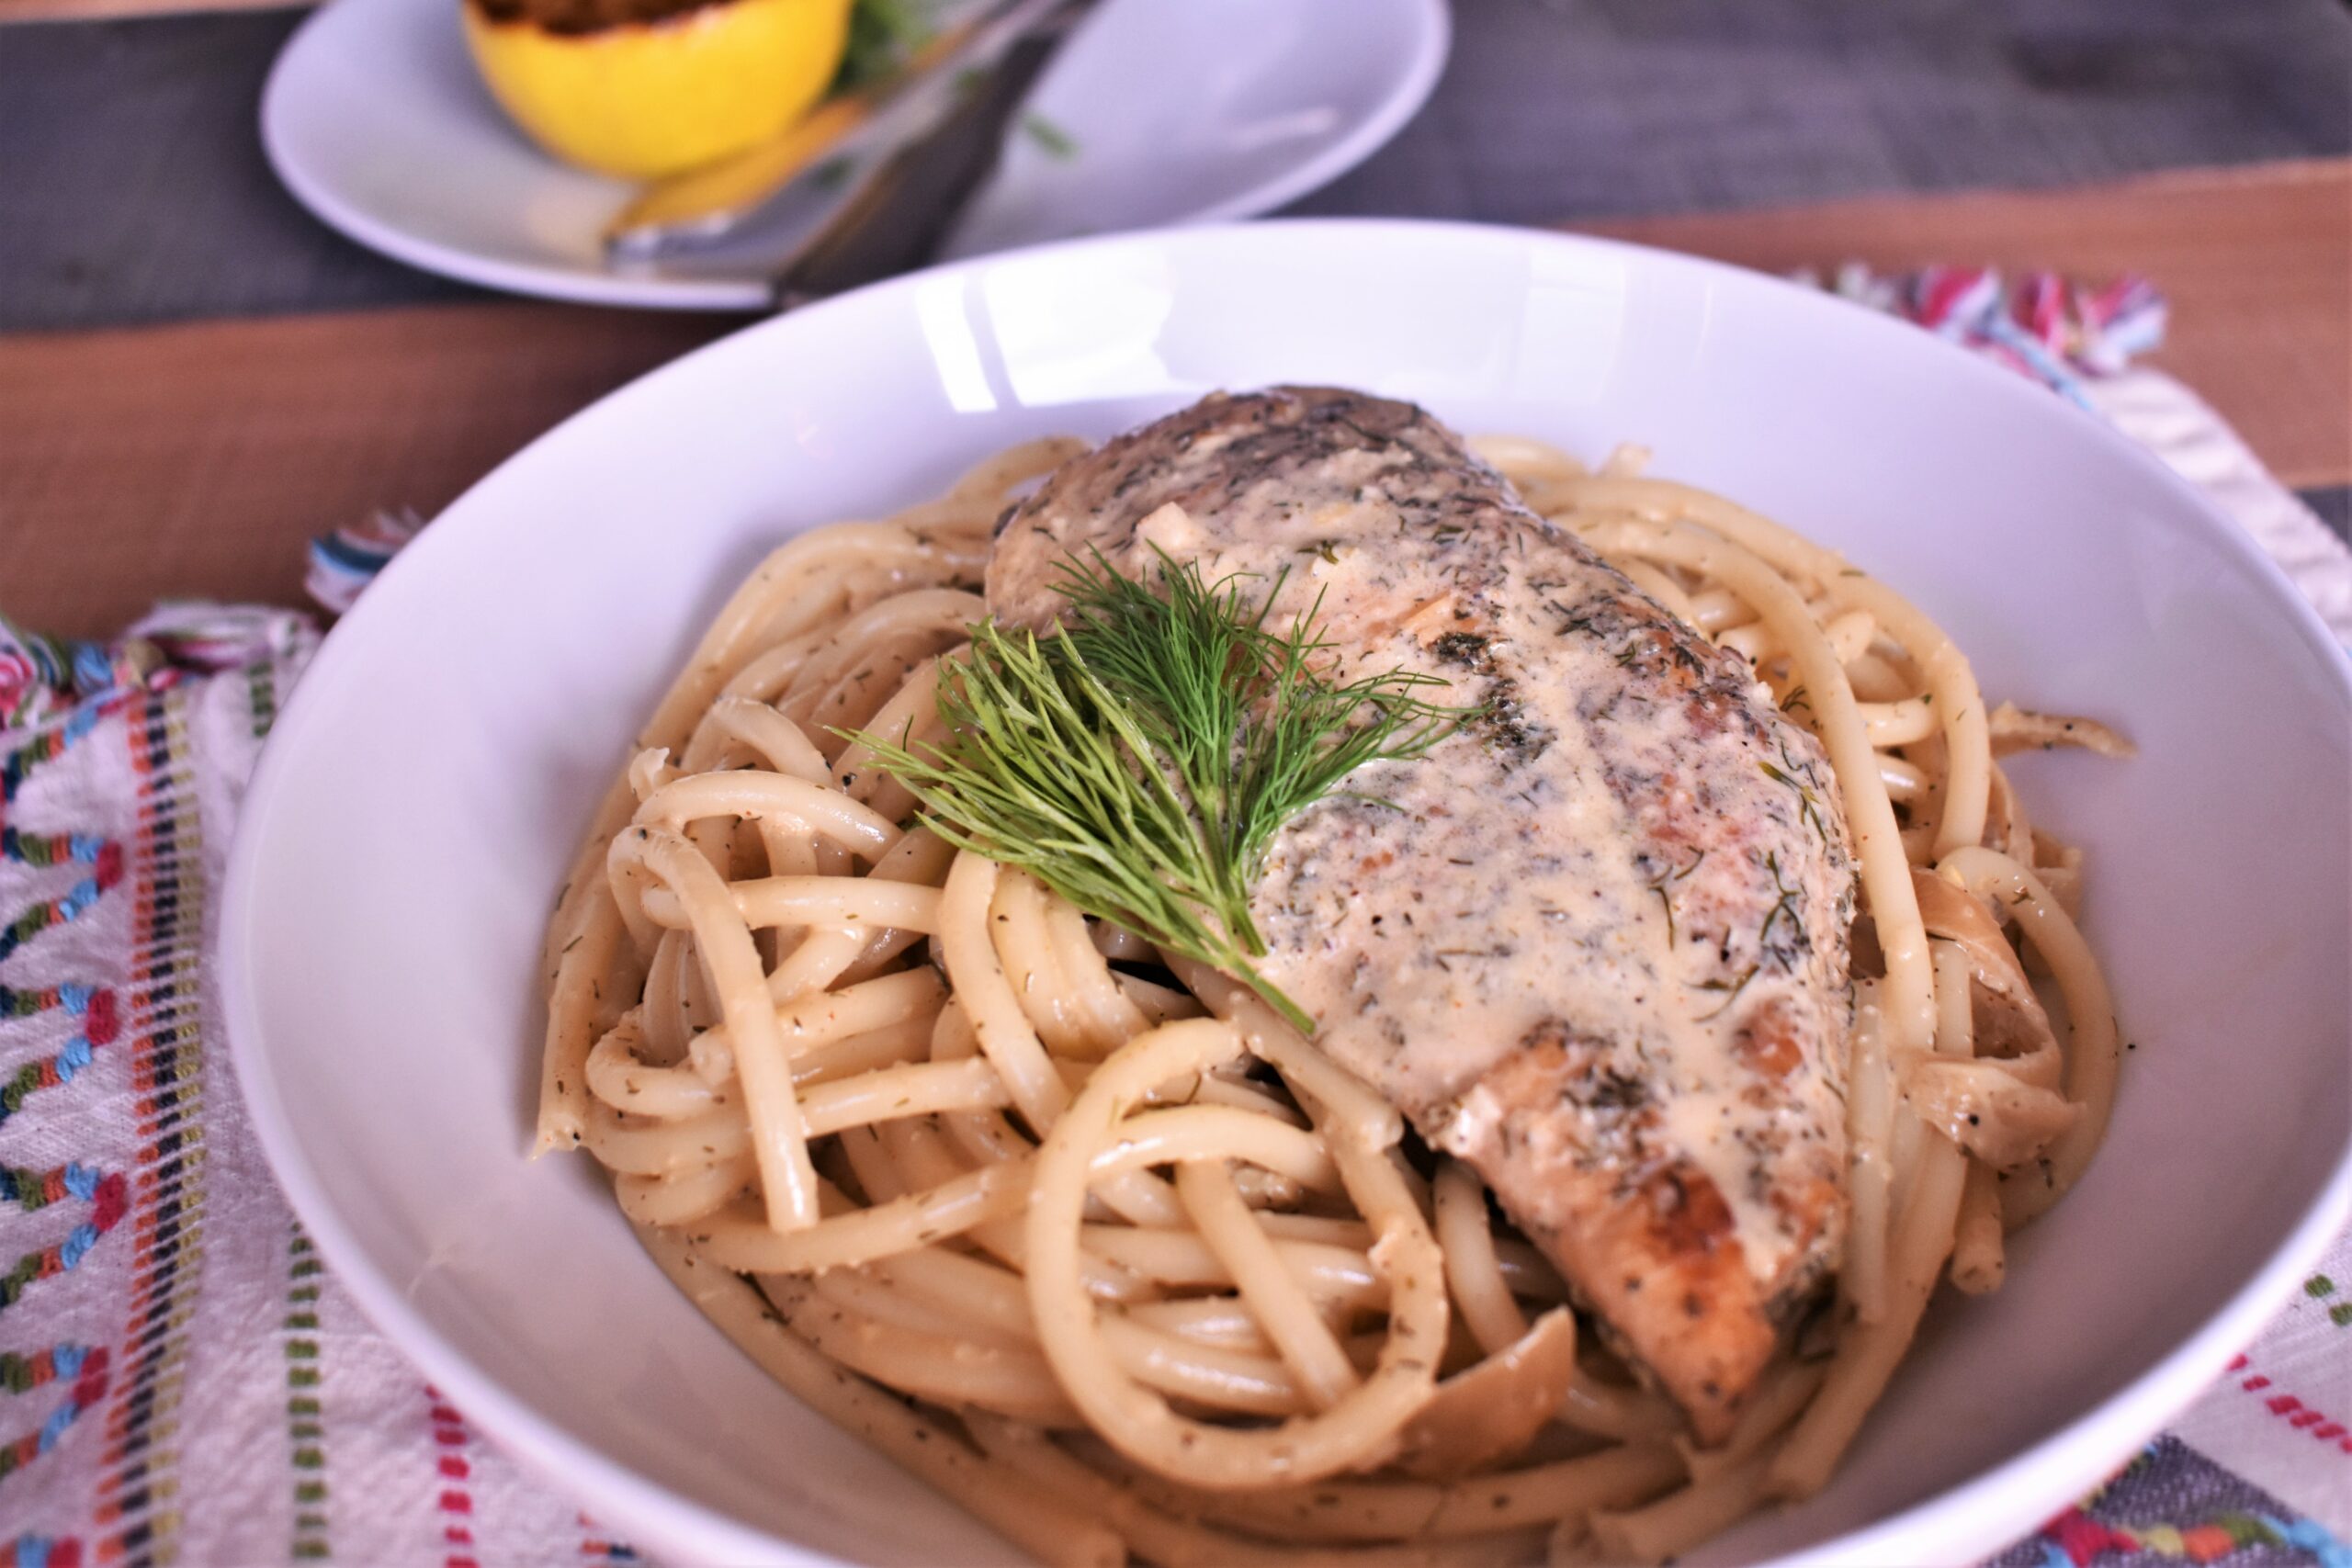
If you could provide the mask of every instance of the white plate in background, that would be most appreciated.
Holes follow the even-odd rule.
[[[986,258],[902,278],[753,326],[613,394],[526,449],[448,508],[334,630],[278,722],[242,813],[220,920],[221,976],[235,1060],[263,1144],[305,1225],[359,1305],[479,1424],[639,1544],[680,1562],[1002,1562],[1001,1540],[763,1377],[644,1258],[589,1159],[526,1160],[541,1027],[536,957],[554,889],[636,727],[738,580],[781,537],[832,517],[880,515],[933,493],[982,454],[1048,432],[1104,435],[1216,389],[1317,380],[1419,400],[1463,431],[1532,434],[1591,457],[1631,440],[1655,448],[1654,471],[1711,487],[1800,528],[1903,590],[1959,639],[1992,697],[2111,719],[2142,748],[2129,763],[2069,753],[2012,760],[2037,817],[2087,851],[2086,933],[2109,966],[2131,1052],[2106,1147],[2064,1204],[2014,1238],[2006,1288],[1984,1299],[1941,1298],[1839,1476],[1808,1505],[1746,1524],[1689,1562],[1969,1563],[2030,1530],[2128,1457],[2251,1339],[2352,1209],[2352,664],[2273,563],[2149,456],[2061,399],[1913,328],[1811,291],[1709,263],[1590,240],[1447,224],[1289,222],[1125,236]]]
[[[1030,107],[1071,140],[1065,156],[1018,132],[944,250],[952,257],[1114,231],[1252,217],[1301,197],[1361,162],[1395,134],[1425,101],[1443,65],[1451,35],[1445,0],[1109,0],[1055,60]],[[639,187],[563,164],[526,138],[490,97],[465,47],[457,0],[330,0],[292,36],[272,70],[260,108],[263,146],[280,180],[316,217],[357,242],[412,265],[490,288],[582,302],[671,309],[765,309],[769,294],[760,276],[653,276],[608,268],[599,236]]]

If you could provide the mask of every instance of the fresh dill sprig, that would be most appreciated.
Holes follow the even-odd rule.
[[[843,58],[829,93],[840,93],[865,87],[891,76],[937,32],[936,22],[928,0],[854,0],[849,16]]]
[[[1418,758],[1452,728],[1456,714],[1416,694],[1443,680],[1394,670],[1341,682],[1325,672],[1333,645],[1316,630],[1321,601],[1282,632],[1265,625],[1281,577],[1254,604],[1239,573],[1208,584],[1197,568],[1160,555],[1159,589],[1115,572],[1101,557],[1064,563],[1065,623],[1045,637],[989,622],[975,627],[970,650],[943,673],[939,702],[949,737],[921,750],[864,732],[853,736],[923,802],[925,822],[949,842],[1028,872],[1085,912],[1117,922],[1150,942],[1237,976],[1307,1034],[1315,1021],[1250,964],[1267,951],[1248,906],[1274,834],[1368,762]]]

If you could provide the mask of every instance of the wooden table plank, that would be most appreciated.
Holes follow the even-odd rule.
[[[429,514],[524,442],[612,388],[737,324],[736,319],[638,314],[532,303],[492,303],[0,338],[0,610],[46,630],[105,636],[164,596],[299,602],[302,541],[378,508],[409,506]],[[2344,484],[2352,471],[2352,327],[2346,324],[2346,280],[2352,273],[2352,163],[2150,181],[2055,197],[1984,195],[1615,223],[1605,231],[1776,269],[1859,257],[1886,267],[1939,259],[2102,273],[2147,271],[2175,299],[2174,340],[2163,361],[2211,399],[2290,484]]]
[[[735,318],[629,313],[538,304],[410,308],[345,314],[0,339],[0,611],[40,629],[78,636],[107,636],[164,596],[300,604],[304,540],[380,509],[413,508],[429,516],[527,440],[612,389],[740,323]]]
[[[2173,303],[2166,345],[2149,360],[2191,385],[2235,425],[2270,468],[2292,489],[2352,484],[2352,160],[2329,160],[2169,175],[2062,193],[1977,193],[1933,199],[1883,198],[1772,210],[1675,216],[1581,225],[1577,228],[1781,273],[1855,259],[1882,269],[1905,269],[1938,262],[1994,265],[2011,271],[2044,267],[2098,281],[2130,270],[2147,275]]]

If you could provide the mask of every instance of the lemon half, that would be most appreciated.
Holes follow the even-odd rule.
[[[647,18],[641,3],[634,15],[610,5],[555,8],[528,0],[461,0],[466,36],[485,81],[508,115],[548,151],[573,164],[623,178],[648,179],[683,171],[739,152],[781,133],[816,103],[841,66],[853,0],[716,0]]]

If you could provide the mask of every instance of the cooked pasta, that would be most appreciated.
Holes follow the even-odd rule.
[[[956,847],[922,821],[915,795],[852,733],[936,740],[941,677],[986,611],[975,590],[1007,501],[1080,447],[1042,441],[991,459],[938,500],[885,521],[820,527],[778,548],[725,607],[646,728],[571,868],[543,956],[549,1010],[537,1145],[594,1155],[657,1261],[726,1333],[785,1385],[1048,1563],[1473,1563],[1671,1555],[1774,1500],[1804,1497],[1826,1483],[1900,1361],[1942,1276],[1968,1292],[1999,1287],[2006,1234],[2064,1195],[2098,1146],[2115,1091],[2119,1045],[2105,983],[2076,927],[2081,857],[2032,825],[1996,756],[2021,744],[2128,749],[2097,724],[1985,707],[1965,657],[1918,608],[1833,553],[1711,493],[1639,476],[1636,454],[1593,471],[1538,442],[1484,446],[1535,511],[1582,537],[1665,608],[1740,654],[1831,759],[1858,858],[1862,901],[1847,1101],[1851,1221],[1836,1295],[1784,1348],[1724,1444],[1697,1447],[1678,1411],[1590,1329],[1544,1256],[1503,1223],[1474,1169],[1419,1145],[1396,1108],[1328,1058],[1248,985],[1081,912],[1027,872]],[[2051,978],[2054,1010],[2027,977],[2027,958]]]

